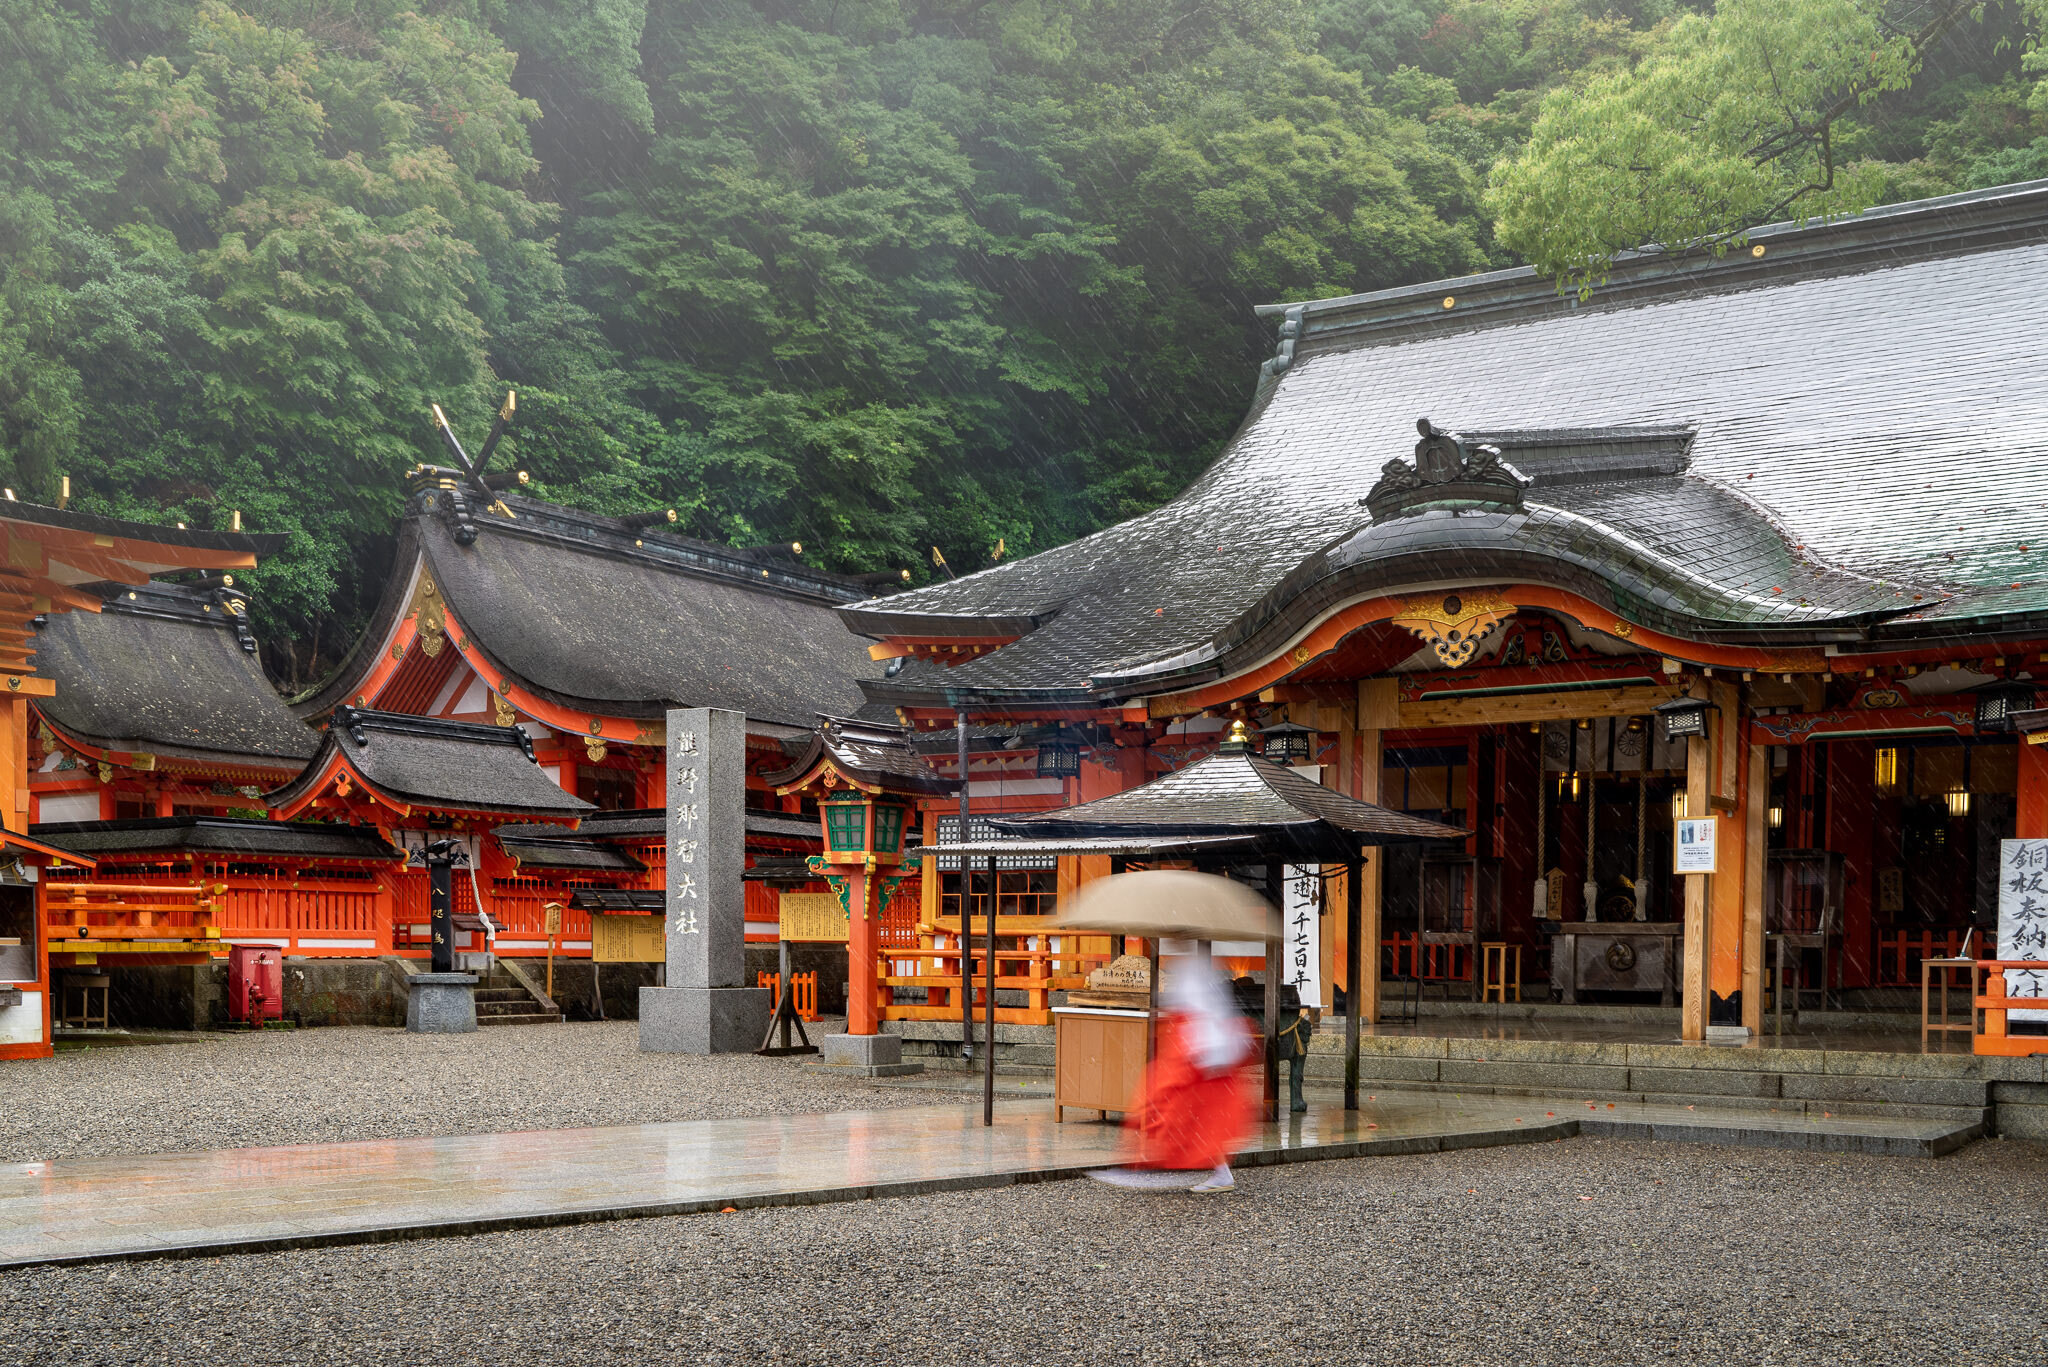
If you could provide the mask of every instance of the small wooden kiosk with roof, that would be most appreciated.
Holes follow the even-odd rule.
[[[1469,832],[1335,793],[1256,753],[1246,728],[1239,723],[1214,754],[1129,791],[1057,811],[992,821],[1011,838],[935,847],[923,853],[994,859],[1024,843],[1042,851],[1069,854],[1120,846],[1114,861],[1120,867],[1133,857],[1224,873],[1261,865],[1269,899],[1279,904],[1285,864],[1341,865],[1345,875],[1350,981],[1357,981],[1361,912],[1360,891],[1367,847],[1466,839]],[[1265,974],[1266,1102],[1269,1119],[1277,1106],[1277,1033],[1280,974]],[[1346,1016],[1346,1108],[1357,1106],[1359,1012]],[[1278,944],[1268,944],[1267,963],[1277,964]]]

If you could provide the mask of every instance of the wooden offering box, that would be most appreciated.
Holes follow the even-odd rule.
[[[1144,1010],[1100,1009],[1062,1007],[1053,1009],[1056,1037],[1054,1120],[1062,1121],[1064,1109],[1075,1108],[1121,1112],[1141,1084],[1149,1053],[1149,1017]]]

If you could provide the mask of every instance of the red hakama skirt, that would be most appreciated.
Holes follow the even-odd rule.
[[[1199,1070],[1188,1053],[1181,1019],[1170,1016],[1161,1020],[1157,1051],[1138,1092],[1126,1110],[1127,1166],[1147,1169],[1210,1170],[1225,1162],[1252,1132],[1257,1122],[1261,1084],[1248,1025],[1245,1061],[1216,1074]]]

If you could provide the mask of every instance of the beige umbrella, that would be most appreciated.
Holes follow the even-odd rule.
[[[1280,917],[1271,905],[1245,885],[1218,876],[1183,870],[1157,870],[1120,874],[1087,883],[1051,924],[1064,930],[1203,940],[1266,940],[1282,936]]]

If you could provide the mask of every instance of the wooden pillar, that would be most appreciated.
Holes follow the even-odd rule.
[[[1763,1002],[1762,979],[1764,960],[1764,886],[1767,846],[1766,814],[1769,802],[1770,764],[1768,747],[1749,745],[1743,817],[1744,834],[1741,887],[1741,958],[1742,1022],[1753,1037],[1761,1035]]]
[[[1874,784],[1876,740],[1868,738],[1826,742],[1826,761],[1817,799],[1824,809],[1819,815],[1824,836],[1819,846],[1843,856],[1846,874],[1838,927],[1843,945],[1834,967],[1839,987],[1870,987],[1875,969],[1874,897],[1880,833]]]
[[[4,793],[0,793],[0,817],[7,831],[26,835],[29,812],[28,777],[28,701],[25,697],[13,696],[4,698],[5,710],[0,715],[0,784],[4,784]]]
[[[872,904],[874,890],[874,876],[856,866],[839,870],[846,878],[849,910],[847,1032],[850,1036],[879,1034],[877,968],[879,928]]]
[[[2026,839],[2048,838],[2048,732],[2031,737],[2020,737],[2015,838]]]
[[[1688,874],[1684,875],[1683,956],[1681,1007],[1681,1039],[1688,1041],[1704,1041],[1708,1014],[1711,886],[1712,874]],[[1687,740],[1687,816],[1696,819],[1710,814],[1712,742],[1709,736],[1693,736]]]
[[[1710,884],[1709,978],[1710,1006],[1714,1000],[1729,1004],[1742,986],[1747,947],[1745,932],[1745,876],[1754,808],[1749,788],[1750,748],[1745,745],[1733,751],[1734,809],[1717,814],[1717,866],[1726,873]],[[1726,734],[1738,735],[1744,724],[1739,714],[1729,713],[1715,718]],[[1735,1024],[1738,1019],[1725,1013],[1720,1023]],[[1715,737],[1716,748],[1724,757],[1729,753]]]
[[[1349,932],[1346,944],[1346,982],[1355,982],[1361,978],[1361,933],[1360,928],[1361,912],[1362,860],[1354,857],[1347,866],[1345,924]],[[1358,1105],[1360,1062],[1360,1012],[1347,1012],[1345,1028],[1345,1067],[1344,1106],[1347,1111],[1357,1111]]]
[[[1356,798],[1378,803],[1383,766],[1384,732],[1398,728],[1399,680],[1389,678],[1360,680],[1356,740]],[[1381,911],[1383,868],[1378,849],[1367,854],[1360,870],[1359,977],[1356,987],[1346,986],[1352,1008],[1363,1022],[1377,1022],[1380,1011],[1381,987]]]

